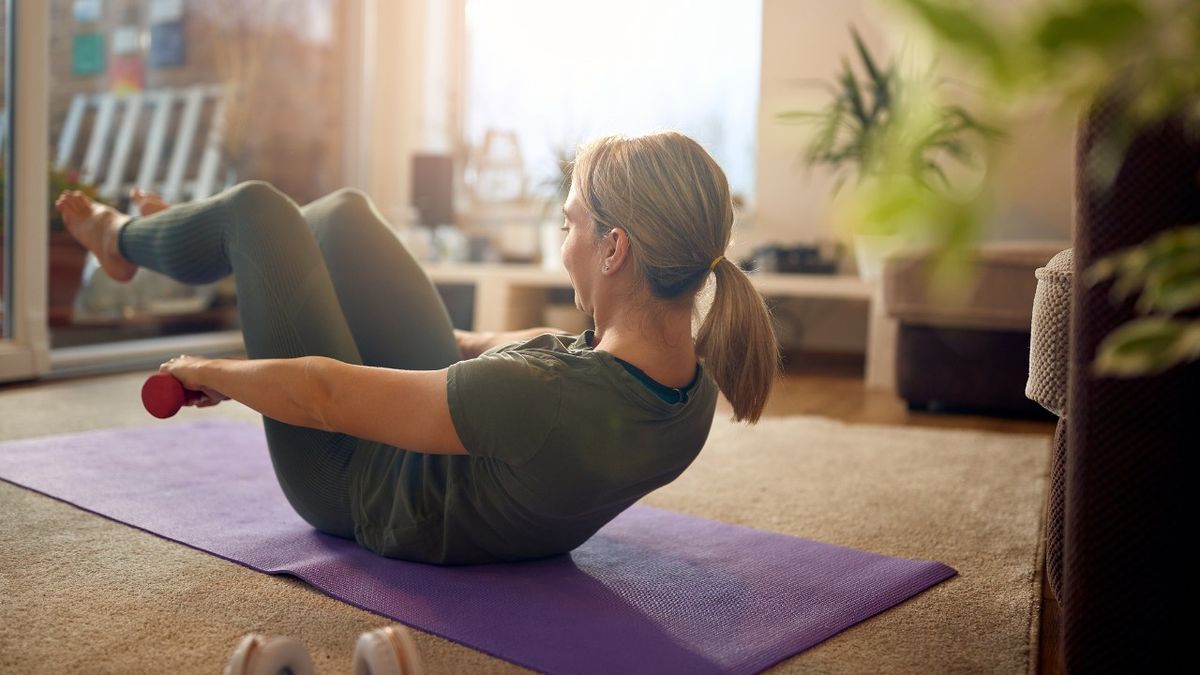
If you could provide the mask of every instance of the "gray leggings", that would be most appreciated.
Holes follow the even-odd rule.
[[[302,207],[267,183],[251,180],[209,198],[172,207],[159,213],[130,221],[120,232],[120,253],[134,263],[189,284],[210,283],[233,272],[246,351],[250,359],[325,356],[349,363],[412,370],[436,370],[461,359],[447,310],[424,271],[393,233],[365,195],[352,189],[342,189]],[[298,514],[320,531],[347,538],[354,536],[349,497],[349,468],[354,451],[404,452],[341,434],[289,425],[263,417],[273,467],[284,494]]]

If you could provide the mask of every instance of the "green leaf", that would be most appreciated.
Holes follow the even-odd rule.
[[[1091,287],[1110,277],[1115,277],[1115,282],[1110,292],[1115,302],[1122,301],[1143,284],[1150,255],[1147,249],[1140,247],[1135,247],[1113,253],[1097,262],[1085,272],[1085,280]]]
[[[1115,275],[1119,271],[1120,265],[1120,257],[1116,255],[1109,255],[1093,263],[1084,273],[1084,280],[1089,286],[1093,286]]]
[[[790,111],[777,114],[777,119],[784,121],[804,121],[816,119],[822,119],[826,117],[827,113],[807,111]]]
[[[1131,377],[1158,373],[1179,362],[1181,356],[1187,352],[1187,343],[1191,338],[1185,322],[1156,317],[1133,320],[1117,328],[1101,342],[1093,368],[1095,373],[1102,376]]]
[[[973,154],[968,146],[963,141],[956,139],[938,140],[933,146],[945,150],[952,156],[964,163],[970,163],[973,157]]]
[[[1157,311],[1168,314],[1173,314],[1200,306],[1200,250],[1194,256],[1177,255],[1168,261],[1154,267],[1146,277],[1144,291],[1138,303],[1139,312],[1146,313]]]
[[[857,30],[851,25],[851,35],[864,67],[868,74],[871,87],[872,103],[869,116],[873,122],[877,121],[881,115],[887,111],[891,101],[891,84],[893,68],[881,71],[870,54]]]
[[[948,187],[950,186],[950,182],[942,169],[936,162],[928,161],[928,160],[924,162],[925,168],[928,172],[932,173],[940,179],[943,186]]]
[[[1034,42],[1048,53],[1057,54],[1076,49],[1100,50],[1122,44],[1140,31],[1147,24],[1147,18],[1139,3],[1131,0],[1088,0],[1071,7],[1058,6],[1052,9],[1036,24],[1033,30]]]
[[[850,31],[854,43],[866,70],[874,84],[883,81],[881,71],[877,68],[858,31],[852,25]]]
[[[975,118],[964,108],[958,105],[947,105],[943,112],[944,117],[958,121],[959,125],[959,129],[973,131],[986,138],[1005,138],[1007,135],[1001,130],[995,127],[981,122]]]
[[[896,74],[896,67],[894,63],[890,63],[881,82],[877,84],[876,91],[876,105],[882,110],[890,110],[893,102],[896,97],[896,92],[899,87],[899,81]],[[1197,122],[1199,128],[1200,126],[1200,109],[1197,112]]]
[[[1172,314],[1199,306],[1196,284],[1200,284],[1200,226],[1185,226],[1170,229],[1139,245],[1117,251],[1097,261],[1084,274],[1085,281],[1093,286],[1106,279],[1115,278],[1111,291],[1114,301],[1120,302],[1140,289],[1141,294],[1137,304],[1138,311],[1142,313],[1160,312]]]
[[[843,73],[841,79],[843,87],[843,96],[854,115],[865,129],[870,127],[871,121],[865,110],[859,84],[848,62],[843,58]]]
[[[1168,314],[1174,314],[1200,307],[1200,277],[1195,277],[1183,283],[1163,287],[1152,296],[1153,300],[1147,303],[1147,312],[1156,310]]]
[[[1007,80],[1010,71],[1009,58],[998,33],[987,25],[983,13],[937,0],[897,0],[912,10],[940,40],[984,61],[999,79]]]

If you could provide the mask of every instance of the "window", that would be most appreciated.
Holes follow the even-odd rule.
[[[125,211],[130,209],[127,194],[133,185],[161,194],[169,204],[205,198],[236,182],[252,179],[268,180],[302,205],[344,184],[342,124],[345,50],[337,31],[346,3],[335,0],[50,0],[49,139],[52,200],[62,188],[78,188]],[[52,348],[236,329],[235,296],[230,282],[190,288],[143,269],[132,284],[116,284],[101,273],[50,212],[49,320]]]
[[[465,69],[464,142],[478,150],[490,136],[493,154],[497,145],[517,145],[529,192],[552,193],[560,154],[571,155],[578,144],[596,136],[614,133],[633,135],[663,129],[676,129],[702,142],[726,171],[733,191],[746,195],[753,191],[761,41],[761,4],[706,0],[610,0],[601,3],[578,0],[465,0]]]

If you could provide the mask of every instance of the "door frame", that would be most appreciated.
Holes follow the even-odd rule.
[[[7,115],[7,142],[4,147],[5,185],[5,285],[4,339],[0,340],[0,381],[30,379],[46,372],[50,369],[47,305],[48,228],[46,222],[48,149],[44,139],[48,138],[49,46],[49,6],[41,0],[6,0],[7,19],[5,52],[7,73],[5,90]]]

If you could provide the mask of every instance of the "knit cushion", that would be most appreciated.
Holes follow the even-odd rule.
[[[1066,406],[1068,376],[1072,263],[1072,249],[1067,249],[1057,254],[1044,266],[1035,271],[1037,283],[1034,297],[1030,348],[1029,375],[1025,390],[1026,396],[1056,415],[1063,416]]]

